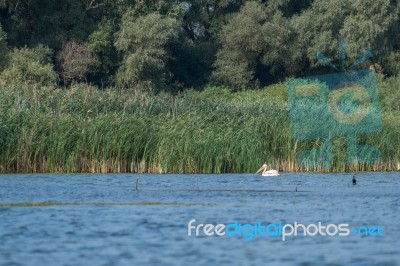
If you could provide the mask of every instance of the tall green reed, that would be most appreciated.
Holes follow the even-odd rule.
[[[325,169],[320,165],[310,165],[300,170],[297,157],[306,150],[322,146],[320,140],[300,141],[293,140],[291,131],[286,91],[282,83],[261,90],[233,93],[223,88],[208,88],[201,92],[189,91],[176,96],[165,94],[152,95],[132,90],[108,89],[102,90],[86,85],[77,84],[68,88],[42,88],[26,85],[16,85],[0,88],[0,172],[115,172],[198,173],[253,172],[265,161],[270,167],[285,171],[355,171],[400,170],[400,117],[392,102],[383,101],[383,129],[381,133],[366,134],[359,137],[360,142],[378,147],[382,153],[380,164],[348,164],[346,160],[346,142],[342,137],[334,140],[334,163],[331,169]]]

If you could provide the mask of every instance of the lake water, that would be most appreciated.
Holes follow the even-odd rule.
[[[357,186],[351,185],[351,174],[284,174],[280,177],[268,178],[250,174],[194,175],[133,175],[129,174],[111,175],[0,175],[0,265],[253,265],[400,265],[400,228],[400,173],[357,173]],[[383,235],[315,236],[288,236],[285,242],[279,237],[257,235],[248,242],[245,236],[188,236],[188,221],[196,219],[195,223],[228,224],[237,222],[242,224],[259,222],[292,224],[296,222],[304,224],[349,224],[350,229],[362,226],[379,226],[383,228]],[[139,179],[137,192],[135,183]]]

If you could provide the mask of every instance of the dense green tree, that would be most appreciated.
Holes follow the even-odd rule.
[[[117,74],[117,81],[121,86],[133,87],[155,91],[166,86],[172,80],[171,73],[167,67],[167,63],[171,58],[171,54],[168,48],[169,44],[178,38],[179,23],[175,18],[162,15],[158,13],[152,13],[136,18],[130,9],[124,16],[115,44],[118,50],[124,53],[124,57],[123,62]]]
[[[313,68],[320,65],[316,60],[316,53],[320,51],[337,63],[339,63],[339,39],[347,39],[347,49],[348,63],[354,61],[361,53],[367,49],[371,49],[374,55],[374,60],[387,55],[388,51],[398,46],[398,11],[396,6],[393,1],[387,0],[372,1],[374,0],[345,2],[338,0],[329,1],[315,0],[312,6],[298,16],[294,17],[291,23],[297,35],[294,43],[298,43],[294,50],[298,54],[303,53],[304,58],[309,61]],[[304,64],[301,60],[297,64]]]
[[[398,51],[397,51],[389,54],[385,59],[384,70],[383,68],[384,73],[393,76],[398,76],[400,73],[400,52]]]
[[[34,48],[29,48],[25,47],[21,48],[14,48],[11,52],[5,70],[0,75],[0,81],[9,83],[20,82],[42,85],[56,85],[58,76],[54,70],[51,60],[53,53],[51,49],[42,45],[40,45]]]
[[[64,44],[70,40],[83,41],[90,33],[95,25],[94,21],[87,9],[86,1],[78,0],[61,0],[57,1],[39,0],[23,1],[3,0],[3,4],[0,8],[0,20],[8,34],[9,45],[22,47],[23,45],[34,46],[40,44],[46,45],[55,50],[61,49]]]
[[[223,47],[218,51],[213,76],[213,80],[218,84],[223,84],[228,86],[235,90],[240,90],[266,84],[271,81],[271,74],[278,76],[282,75],[281,69],[285,67],[288,69],[292,69],[291,46],[291,32],[288,19],[283,16],[279,4],[268,6],[255,2],[247,2],[242,8],[223,29],[220,35],[220,40]]]
[[[194,40],[201,39],[215,39],[223,26],[225,25],[240,8],[244,4],[245,0],[187,0],[189,1],[184,1],[186,8],[184,15],[184,23],[183,27],[190,38]]]
[[[349,3],[340,0],[326,1],[320,0],[306,1],[301,5],[290,6],[293,1],[285,0],[273,0],[263,4],[248,1],[239,12],[224,26],[219,39],[222,45],[217,54],[213,75],[215,83],[226,85],[235,90],[244,89],[266,84],[277,79],[289,76],[307,75],[319,70],[322,64],[317,61],[316,55],[319,51],[339,66],[339,39],[347,39],[347,56],[346,67],[350,66],[365,50],[371,49],[374,55],[373,62],[381,61],[382,58],[386,58],[391,51],[399,49],[399,12],[396,2],[388,0],[353,1]],[[367,67],[364,63],[361,67]]]
[[[185,87],[201,87],[208,83],[213,69],[213,65],[217,53],[220,47],[218,40],[218,36],[221,31],[223,26],[228,23],[244,3],[244,0],[190,0],[184,2],[185,9],[182,26],[183,32],[180,39],[182,44],[173,48],[176,55],[174,63],[172,67],[174,74]]]
[[[244,89],[256,85],[258,81],[255,76],[255,70],[264,49],[264,36],[262,26],[265,22],[267,18],[265,13],[264,6],[255,2],[248,2],[240,11],[238,14],[233,17],[229,24],[224,27],[221,34],[222,49],[218,52],[215,64],[216,70],[212,75],[216,83],[227,85],[236,90]]]
[[[231,87],[235,91],[262,86],[292,76],[308,75],[330,71],[316,60],[316,53],[321,52],[335,63],[339,63],[339,39],[347,39],[348,64],[352,63],[365,49],[371,49],[374,55],[372,62],[380,62],[389,75],[398,75],[397,59],[400,52],[399,1],[389,0],[357,0],[349,2],[338,0],[260,0],[83,0],[61,0],[57,1],[39,0],[22,1],[0,0],[0,59],[0,67],[11,66],[7,62],[11,55],[15,58],[15,52],[23,53],[40,45],[48,46],[53,51],[49,63],[57,63],[56,57],[68,43],[79,43],[94,53],[99,60],[99,70],[86,76],[87,81],[104,86],[111,86],[116,82],[122,86],[130,87],[134,86],[156,91],[167,88],[173,91],[204,87],[210,82]],[[58,64],[56,69],[62,77],[63,68]]]
[[[108,85],[112,84],[114,75],[116,71],[117,65],[121,57],[118,54],[114,45],[114,36],[117,31],[116,23],[109,19],[104,19],[99,22],[96,30],[92,32],[87,41],[87,47],[92,51],[97,54],[99,60],[98,71],[93,78],[93,80],[102,85]]]
[[[375,57],[380,57],[387,56],[390,51],[395,47],[399,48],[399,32],[397,28],[398,20],[398,9],[394,3],[394,1],[389,0],[371,1],[373,0],[364,1],[356,0],[351,2],[351,7],[352,15],[347,17],[340,32],[343,38],[347,39],[348,43],[347,51],[351,59],[355,59],[359,54],[367,48],[371,48],[375,55]]]

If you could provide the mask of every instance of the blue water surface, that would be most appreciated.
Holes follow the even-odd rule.
[[[278,177],[268,178],[250,174],[194,175],[142,175],[126,174],[4,175],[0,176],[0,265],[183,265],[400,265],[400,225],[400,173],[357,173],[357,186],[351,184],[352,174],[284,174]],[[188,236],[188,221],[196,219],[195,224],[258,223],[309,223],[335,224],[348,223],[352,229],[361,226],[382,226],[383,236],[350,235],[345,237],[335,236],[292,236],[283,241],[280,237],[258,236],[247,242],[245,236]]]

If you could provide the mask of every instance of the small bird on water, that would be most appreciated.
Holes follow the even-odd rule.
[[[353,176],[352,180],[352,184],[355,185],[356,185],[357,182],[355,176]]]

